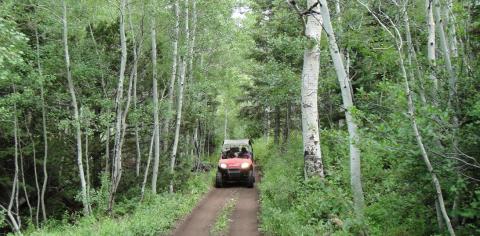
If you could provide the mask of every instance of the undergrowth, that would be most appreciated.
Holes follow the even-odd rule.
[[[261,208],[260,217],[261,231],[266,235],[361,235],[365,233],[369,235],[431,235],[435,228],[435,223],[430,221],[435,218],[433,209],[423,206],[424,196],[419,193],[405,190],[405,186],[413,186],[408,181],[401,178],[401,172],[384,167],[374,147],[368,147],[362,152],[363,178],[366,206],[364,222],[358,222],[354,216],[350,185],[348,146],[345,131],[322,131],[322,153],[326,176],[322,181],[318,178],[305,179],[303,173],[302,139],[299,134],[292,135],[288,145],[277,146],[263,139],[257,140],[254,147],[257,163],[262,166],[263,178],[259,185]]]
[[[88,216],[78,217],[73,224],[66,223],[67,220],[59,221],[51,221],[44,226],[41,230],[30,229],[24,232],[25,235],[56,235],[60,236],[67,235],[151,235],[165,235],[173,229],[177,220],[188,214],[195,206],[204,193],[208,190],[212,183],[212,177],[210,173],[204,173],[193,175],[186,183],[185,187],[182,191],[171,194],[165,193],[155,195],[147,192],[142,203],[139,202],[139,197],[135,197],[130,199],[124,199],[115,206],[117,217],[111,217],[104,213],[98,211]]]

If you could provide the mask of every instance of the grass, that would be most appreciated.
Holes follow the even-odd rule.
[[[190,213],[202,196],[210,188],[212,181],[211,173],[203,173],[194,176],[187,182],[187,186],[184,191],[172,194],[166,193],[155,195],[151,194],[147,194],[142,204],[136,203],[131,213],[115,218],[97,214],[79,218],[74,224],[61,223],[56,222],[48,224],[43,228],[39,230],[30,229],[23,233],[26,235],[56,235],[60,236],[69,235],[113,235],[117,236],[124,235],[164,235],[169,233],[173,228],[178,220]],[[123,203],[119,203],[116,207],[121,208]]]
[[[222,235],[227,235],[229,227],[231,221],[230,218],[234,209],[236,205],[237,200],[237,196],[234,197],[228,200],[218,217],[216,221],[211,230],[211,235],[217,236]]]

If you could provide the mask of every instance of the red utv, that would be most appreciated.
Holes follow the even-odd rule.
[[[218,168],[216,176],[215,186],[219,188],[223,187],[227,183],[237,182],[238,183],[243,183],[247,185],[247,187],[252,188],[254,185],[255,180],[253,155],[252,142],[248,139],[242,139],[240,140],[224,140],[221,158],[218,163]]]

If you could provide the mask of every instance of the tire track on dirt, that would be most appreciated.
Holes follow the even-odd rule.
[[[218,188],[210,191],[207,195],[197,206],[177,227],[171,235],[178,236],[192,236],[194,235],[203,236],[203,235],[207,236],[210,234],[210,230],[220,212],[225,205],[228,199],[230,199],[233,195],[239,189],[233,188]]]
[[[254,189],[244,188],[238,188],[239,194],[237,204],[232,214],[231,218],[231,222],[228,235],[233,236],[254,236],[261,235],[258,229],[258,223],[259,197],[259,193],[256,185]]]

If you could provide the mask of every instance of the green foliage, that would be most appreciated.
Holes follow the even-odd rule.
[[[43,229],[36,231],[33,228],[25,232],[26,235],[125,235],[163,235],[168,233],[175,226],[175,222],[189,213],[203,194],[208,190],[211,185],[211,175],[207,173],[193,176],[186,184],[184,191],[179,192],[172,194],[167,193],[156,195],[147,192],[143,202],[139,203],[139,197],[133,197],[129,200],[117,203],[115,214],[122,214],[116,217],[110,217],[103,212],[99,211],[89,216],[77,218],[74,224],[69,224],[65,222],[49,222]],[[128,211],[121,210],[128,209]]]

